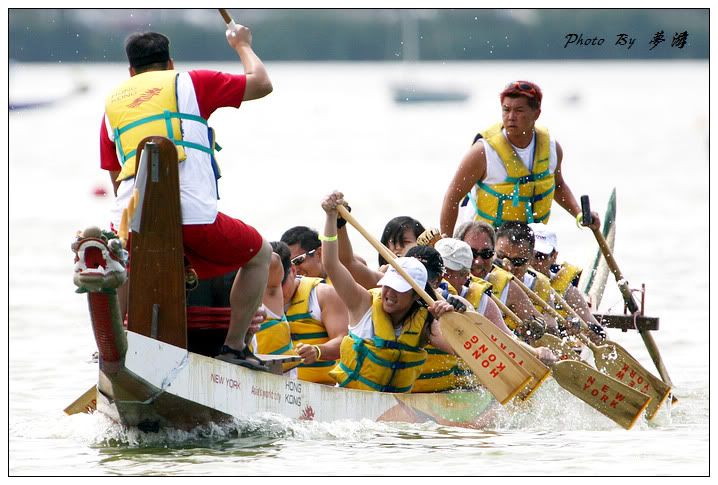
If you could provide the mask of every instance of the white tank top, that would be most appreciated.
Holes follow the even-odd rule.
[[[503,163],[498,154],[489,144],[484,138],[480,139],[484,146],[486,157],[486,177],[481,181],[489,185],[498,184],[505,181],[508,175]],[[536,140],[535,131],[531,142],[526,148],[521,148],[511,145],[529,172],[533,169],[534,148]],[[549,133],[549,171],[554,174],[557,164],[557,156],[555,139]],[[506,138],[506,132],[502,128],[502,133]]]

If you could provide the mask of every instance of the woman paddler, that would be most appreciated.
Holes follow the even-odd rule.
[[[342,193],[334,191],[321,202],[326,214],[324,233],[320,238],[322,245],[322,262],[338,294],[347,306],[349,313],[349,334],[343,339],[340,349],[340,362],[330,373],[341,387],[388,392],[409,392],[420,373],[427,354],[424,347],[430,343],[436,347],[453,354],[453,350],[441,335],[437,319],[447,312],[453,311],[453,307],[445,301],[436,299],[432,307],[426,308],[411,286],[394,268],[390,267],[378,283],[378,288],[368,290],[358,284],[339,260],[337,238],[337,206],[345,205]],[[427,283],[427,271],[423,264],[415,258],[400,257],[397,262],[429,295],[434,296],[433,290]]]

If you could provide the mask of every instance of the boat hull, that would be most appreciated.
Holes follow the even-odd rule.
[[[98,410],[124,425],[151,431],[166,427],[188,429],[209,423],[244,418],[261,413],[273,413],[296,419],[329,422],[339,420],[363,420],[419,423],[431,421],[444,425],[474,428],[483,428],[490,425],[499,407],[498,403],[486,390],[406,394],[373,392],[328,386],[263,372],[259,372],[201,355],[128,331],[128,348],[124,368],[112,374],[101,372],[98,387]]]

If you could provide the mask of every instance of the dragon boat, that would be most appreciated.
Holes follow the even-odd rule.
[[[298,380],[281,374],[281,362],[288,356],[262,356],[275,371],[271,373],[257,371],[215,359],[228,328],[229,308],[186,307],[186,277],[182,241],[177,158],[175,146],[164,137],[149,137],[142,141],[137,151],[136,196],[132,198],[127,243],[121,229],[119,236],[92,226],[80,233],[72,246],[75,256],[74,280],[79,292],[86,294],[99,357],[99,382],[64,410],[68,413],[97,410],[122,425],[155,432],[161,428],[189,429],[210,423],[221,423],[262,413],[275,413],[296,419],[328,422],[339,420],[363,420],[419,423],[429,421],[458,427],[485,428],[492,424],[501,405],[483,388],[435,393],[398,394],[348,389]],[[657,319],[614,316],[602,320],[610,326],[632,328],[635,322],[651,330],[657,329]],[[122,318],[117,290],[129,279],[129,294],[126,322]],[[132,257],[131,271],[127,271],[128,255],[124,244],[129,244]]]

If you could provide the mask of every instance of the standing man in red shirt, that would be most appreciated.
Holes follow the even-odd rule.
[[[217,167],[214,157],[214,134],[206,120],[220,107],[239,107],[243,101],[261,98],[272,92],[272,85],[264,65],[252,49],[252,34],[246,26],[230,24],[226,32],[227,41],[241,59],[245,74],[231,74],[207,70],[175,71],[169,48],[169,38],[154,32],[131,34],[125,42],[130,76],[107,96],[100,134],[101,167],[110,172],[116,198],[112,221],[114,227],[118,229],[122,210],[126,207],[134,187],[135,175],[135,149],[143,138],[154,135],[167,137],[175,143],[178,152],[180,194],[185,255],[201,279],[211,278],[242,268],[237,274],[230,293],[231,316],[229,329],[225,341],[217,358],[251,368],[265,369],[260,360],[250,352],[245,343],[245,336],[251,320],[260,304],[267,281],[272,248],[254,228],[217,210]]]

